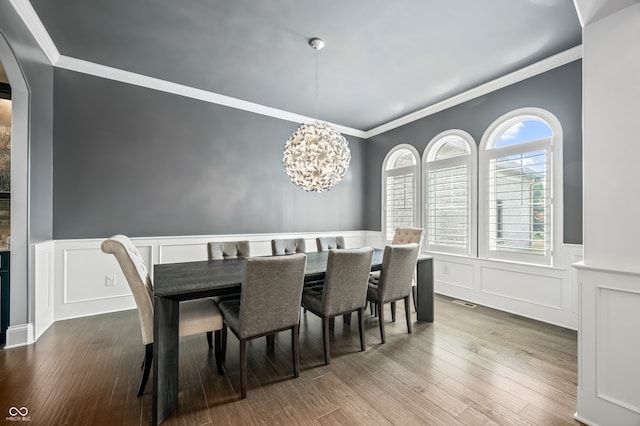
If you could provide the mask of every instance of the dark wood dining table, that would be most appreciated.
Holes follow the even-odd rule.
[[[179,305],[180,301],[233,293],[240,291],[244,270],[244,259],[219,260],[161,264],[154,265],[154,340],[153,351],[154,363],[153,408],[153,423],[158,425],[178,407],[178,343]],[[416,301],[418,321],[434,322],[433,260],[431,256],[420,255],[417,262],[417,294]],[[328,252],[308,252],[305,274],[305,282],[311,282],[322,280],[326,271]],[[381,270],[383,249],[374,249],[371,271]]]

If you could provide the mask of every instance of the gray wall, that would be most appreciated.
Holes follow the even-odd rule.
[[[381,230],[381,169],[384,158],[390,149],[399,144],[404,143],[413,145],[421,155],[429,141],[440,132],[454,128],[466,130],[479,144],[485,131],[491,123],[504,114],[512,110],[525,107],[539,107],[552,112],[559,120],[563,128],[564,198],[564,243],[582,244],[582,84],[581,61],[576,61],[571,63],[518,83],[374,137],[367,141],[366,162],[367,183],[365,203],[365,225],[368,230]]]
[[[196,235],[231,233],[258,233],[363,229],[365,142],[348,135],[352,157],[351,167],[344,180],[327,193],[308,193],[293,185],[285,174],[282,163],[284,141],[297,129],[297,124],[187,98],[56,68],[54,75],[54,189],[53,238],[99,238],[120,232],[133,236]]]
[[[30,196],[29,200],[30,212],[29,243],[52,239],[52,148],[53,92],[53,69],[29,32],[8,1],[1,1],[0,6],[0,31],[7,41],[14,53],[20,65],[28,85],[30,98],[29,139],[29,176]]]

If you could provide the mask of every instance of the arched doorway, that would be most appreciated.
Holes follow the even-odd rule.
[[[29,215],[28,202],[29,102],[29,95],[28,86],[19,64],[3,34],[0,33],[0,61],[3,65],[11,90],[12,103],[11,122],[11,143],[12,147],[11,158],[11,259],[10,263],[11,275],[10,304],[10,325],[7,335],[7,346],[19,345],[32,343],[34,339],[33,324],[33,306],[35,298],[32,282],[29,278],[29,257],[28,234]]]

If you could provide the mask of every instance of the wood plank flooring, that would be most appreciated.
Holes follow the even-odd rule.
[[[367,315],[365,319],[367,350],[360,353],[357,320],[347,327],[337,318],[331,341],[332,365],[323,365],[321,321],[311,313],[302,314],[300,337],[301,376],[293,379],[289,332],[278,334],[274,348],[266,348],[265,339],[252,340],[248,346],[248,398],[239,401],[238,340],[229,332],[226,375],[218,376],[213,351],[208,349],[205,335],[180,339],[179,409],[162,424],[169,425],[349,425],[364,424],[387,425],[506,425],[580,425],[572,417],[575,412],[577,377],[577,351],[576,332],[480,306],[471,308],[454,304],[450,298],[436,295],[435,323],[413,322],[413,335],[408,335],[401,303],[396,323],[386,322],[387,344],[381,345],[376,317]],[[144,352],[136,311],[128,311],[57,322],[34,345],[0,351],[0,420],[7,416],[10,407],[28,407],[31,425],[151,425],[152,377],[143,396],[136,398]]]

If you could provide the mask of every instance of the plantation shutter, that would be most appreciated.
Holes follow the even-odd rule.
[[[513,146],[497,148],[490,153],[489,166],[489,216],[489,250],[505,254],[512,253],[546,257],[550,256],[551,227],[550,223],[552,202],[550,177],[549,173],[551,156],[548,139],[518,144]]]

